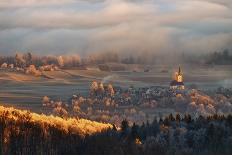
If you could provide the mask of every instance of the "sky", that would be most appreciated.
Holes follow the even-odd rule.
[[[232,49],[232,0],[0,0],[0,55],[12,54],[17,51],[26,52],[31,52],[39,54],[70,54],[77,53],[81,55],[94,52],[120,52],[139,53],[143,52],[160,53],[190,52],[199,53],[212,52],[226,48]]]

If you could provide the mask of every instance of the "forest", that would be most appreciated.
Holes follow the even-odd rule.
[[[126,154],[131,155],[149,155],[154,153],[158,155],[175,154],[184,154],[189,155],[200,154],[204,155],[211,154],[232,154],[232,115],[214,115],[206,117],[200,116],[194,119],[188,114],[182,115],[178,114],[174,115],[171,114],[163,118],[156,118],[151,122],[146,122],[141,125],[135,124],[137,123],[129,124],[127,120],[123,120],[118,128],[114,125],[84,121],[84,125],[80,126],[83,122],[81,123],[77,120],[57,117],[35,114],[28,111],[16,110],[18,109],[1,107],[0,114],[0,152],[4,155],[33,155],[37,154],[62,155],[64,154],[103,155],[113,154],[122,155]]]
[[[225,65],[231,65],[232,63],[232,55],[231,51],[230,51],[227,49],[224,50],[220,52],[215,52],[208,55],[208,58],[206,58],[206,63],[209,64]]]
[[[147,56],[141,55],[124,55],[114,52],[92,53],[84,57],[77,54],[69,55],[52,56],[50,55],[45,56],[37,55],[33,52],[29,52],[23,53],[19,52],[12,56],[0,56],[0,64],[13,64],[17,67],[23,68],[27,67],[32,64],[37,67],[45,65],[54,65],[58,66],[62,68],[77,67],[82,67],[87,65],[100,64],[110,63],[133,64],[159,64],[161,58],[165,62],[172,62],[172,60],[169,60],[166,54],[155,55],[150,53],[144,54]],[[228,49],[222,50],[204,54],[197,54],[189,53],[185,54],[181,53],[175,53],[175,60],[178,59],[178,61],[183,63],[190,64],[204,64],[227,65],[232,65],[232,51]]]

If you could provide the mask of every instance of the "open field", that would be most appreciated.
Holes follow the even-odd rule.
[[[44,72],[45,77],[35,77],[30,75],[26,75],[22,73],[10,72],[0,70],[0,100],[1,104],[10,105],[26,109],[30,109],[37,112],[41,112],[42,106],[41,101],[43,96],[48,96],[54,99],[59,100],[67,101],[73,94],[80,93],[86,97],[88,94],[89,87],[92,81],[101,81],[105,83],[111,83],[116,86],[127,87],[132,85],[136,87],[157,86],[169,86],[173,72],[179,67],[177,66],[148,66],[151,68],[150,72],[144,72],[143,69],[147,66],[135,66],[139,68],[135,71],[132,70],[136,67],[132,65],[128,65],[126,71],[108,72],[99,71],[98,69],[80,70],[71,69],[49,72]],[[232,88],[232,66],[187,66],[183,66],[184,80],[187,87],[193,84],[202,89],[213,89],[220,86]]]

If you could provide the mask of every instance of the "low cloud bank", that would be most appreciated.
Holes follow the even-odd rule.
[[[13,53],[17,50],[25,51],[29,50],[34,51],[40,54],[51,53],[49,54],[77,53],[81,55],[88,53],[115,51],[123,54],[128,53],[139,54],[144,53],[166,53],[175,55],[175,53],[184,52],[201,53],[210,52],[224,48],[231,49],[232,37],[232,31],[231,12],[232,14],[231,2],[226,0],[221,1],[217,0],[204,0],[200,1],[190,0],[185,1],[181,0],[167,1],[133,1],[123,0],[117,1],[106,0],[94,1],[96,0],[82,1],[65,0],[59,1],[55,0],[49,1],[25,0],[15,0],[11,1],[4,1],[0,2],[0,21],[0,53]]]

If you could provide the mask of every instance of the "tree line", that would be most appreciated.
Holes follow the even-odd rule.
[[[38,67],[46,65],[55,65],[61,67],[79,67],[81,64],[81,59],[79,55],[61,56],[41,56],[35,55],[30,52],[26,53],[16,53],[15,56],[0,56],[0,65],[4,63],[8,64],[12,64],[16,67],[23,68],[31,66],[29,65],[35,65],[33,66]]]
[[[114,155],[146,155],[155,154],[159,155],[174,154],[209,154],[232,154],[232,115],[225,116],[216,114],[212,116],[205,117],[201,116],[193,119],[188,113],[183,116],[179,114],[174,115],[172,114],[163,118],[154,118],[153,122],[146,122],[140,125],[135,123],[131,124],[126,120],[121,121],[120,129],[114,125],[112,127],[90,135],[83,135],[75,133],[70,130],[66,132],[51,124],[42,124],[37,121],[31,121],[31,118],[29,114],[22,115],[16,112],[13,115],[18,118],[9,117],[9,113],[5,112],[0,114],[0,151],[2,155],[33,155],[37,154],[54,155],[72,154],[95,155],[106,155],[110,154]]]
[[[211,54],[209,54],[206,60],[206,63],[209,64],[225,65],[231,65],[232,63],[232,55],[231,51],[230,51],[227,49],[224,50],[219,52],[217,52],[217,51]]]
[[[157,55],[150,53],[145,54],[146,56],[138,54],[125,54],[123,55],[119,53],[115,52],[92,53],[84,57],[80,57],[78,54],[58,56],[54,56],[50,55],[46,56],[40,56],[36,55],[31,52],[25,53],[17,53],[13,56],[0,56],[0,64],[6,63],[9,64],[13,64],[18,67],[22,68],[31,64],[35,65],[37,67],[44,65],[55,65],[63,67],[77,67],[86,65],[91,64],[100,64],[111,63],[134,64],[150,64],[163,63],[159,61],[161,57],[164,63],[170,61],[166,54],[161,55]],[[232,64],[232,55],[231,50],[225,49],[221,51],[217,51],[206,54],[197,55],[193,53],[182,53],[176,54],[176,58],[178,61],[190,64],[197,64],[201,63],[206,64],[229,65]]]

